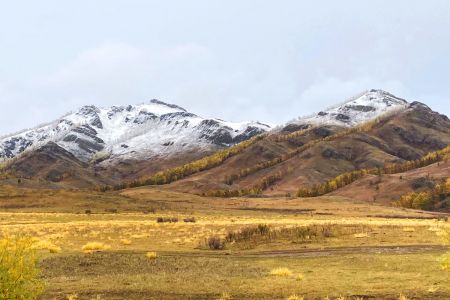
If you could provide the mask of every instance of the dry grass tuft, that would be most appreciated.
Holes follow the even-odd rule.
[[[288,300],[303,300],[304,298],[300,296],[294,294],[294,295],[289,296],[287,299]]]
[[[231,300],[232,298],[230,294],[225,292],[223,293],[222,293],[220,297],[219,296],[218,300]]]
[[[54,254],[56,253],[60,253],[61,251],[61,247],[57,246],[53,244],[51,246],[50,244],[47,248],[48,251],[49,249],[49,252]]]
[[[408,300],[408,299],[405,295],[401,294],[399,296],[399,300]]]
[[[368,234],[366,233],[359,233],[352,235],[356,238],[363,238],[368,237]]]
[[[404,230],[402,231],[407,232],[413,232],[416,230],[412,227],[406,227],[402,229]]]
[[[100,242],[90,242],[82,246],[82,250],[86,253],[90,253],[99,251],[103,251],[107,250],[111,248],[110,246]]]
[[[132,241],[127,239],[121,239],[120,241],[122,245],[131,245],[132,243]]]
[[[61,252],[61,248],[58,246],[49,241],[45,240],[39,240],[33,247],[33,248],[43,250],[47,250],[51,253],[57,253]]]
[[[439,289],[439,288],[435,286],[432,286],[428,288],[427,291],[427,292],[432,293],[434,293],[438,291]]]
[[[274,276],[287,277],[291,276],[293,275],[292,271],[287,268],[281,267],[279,268],[273,269],[270,273],[270,275]]]
[[[157,253],[153,251],[149,252],[147,252],[146,255],[147,258],[152,259],[156,259],[157,257]]]

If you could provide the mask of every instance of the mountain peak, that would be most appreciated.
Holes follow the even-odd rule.
[[[100,109],[94,105],[84,105],[78,110],[78,114],[85,115],[91,115],[96,114],[100,112]]]
[[[301,118],[294,122],[300,124],[323,125],[334,125],[350,127],[372,120],[388,112],[407,108],[409,104],[407,101],[381,89],[370,89],[354,96],[341,103],[311,116]]]
[[[172,108],[177,109],[182,111],[187,112],[187,110],[179,106],[174,104],[170,104],[157,99],[152,99],[148,102],[151,104],[156,104],[169,107],[170,108]]]
[[[396,96],[384,90],[380,89],[371,89],[365,93],[366,96],[373,97],[384,98],[392,102],[406,104],[409,102],[404,99]]]
[[[192,151],[209,151],[218,147],[227,147],[266,131],[271,128],[254,122],[246,122],[236,123],[206,119],[188,112],[182,107],[155,99],[145,103],[134,105],[99,107],[92,105],[84,105],[77,111],[55,121],[29,130],[0,139],[0,159],[14,157],[26,150],[38,148],[52,141],[62,148],[71,153],[80,160],[86,162],[99,155],[104,155],[118,160],[128,158],[150,158],[158,156],[165,156]]]

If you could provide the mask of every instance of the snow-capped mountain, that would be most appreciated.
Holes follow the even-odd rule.
[[[385,91],[373,89],[372,90],[366,91],[353,97],[342,104],[332,107],[311,116],[303,117],[296,120],[290,123],[299,124],[322,125],[333,125],[349,127],[354,126],[369,121],[389,112],[406,109],[410,104],[405,100],[397,97]]]
[[[49,142],[53,142],[71,153],[80,160],[87,161],[94,159],[136,158],[143,159],[158,156],[167,156],[189,150],[199,149],[209,150],[216,146],[225,147],[242,141],[269,130],[270,126],[257,122],[230,123],[219,119],[206,119],[188,112],[184,108],[157,100],[152,100],[147,103],[138,105],[116,106],[101,108],[94,106],[84,106],[74,113],[70,113],[55,121],[38,127],[15,134],[0,138],[0,158],[12,158],[28,149],[37,148]]]

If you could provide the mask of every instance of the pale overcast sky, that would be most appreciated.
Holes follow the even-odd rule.
[[[317,111],[367,89],[380,88],[412,101],[418,99],[442,113],[450,115],[450,1],[399,1],[344,1],[289,1],[211,0],[149,1],[126,0],[28,1],[2,1],[0,11],[0,135],[54,119],[85,104],[104,106],[115,104],[136,104],[154,98],[179,105],[202,116],[216,117],[232,121],[251,120],[279,123]]]

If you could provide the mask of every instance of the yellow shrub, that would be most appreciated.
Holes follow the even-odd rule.
[[[442,263],[442,269],[445,270],[450,271],[450,252],[448,252],[444,255],[443,255],[441,263]]]
[[[303,300],[304,298],[300,296],[298,296],[294,294],[294,295],[289,296],[287,299],[288,300]]]
[[[368,237],[368,234],[366,233],[358,233],[353,235],[355,236],[353,237],[358,238],[363,238]]]
[[[121,239],[120,242],[124,245],[131,245],[132,241],[127,239]]]
[[[51,253],[57,253],[61,252],[61,248],[58,246],[49,241],[45,240],[41,240],[39,241],[33,245],[33,248],[43,250],[47,250]]]
[[[152,259],[156,259],[157,257],[157,253],[155,252],[147,252],[146,255],[147,258]]]
[[[57,253],[61,252],[61,248],[60,247],[53,244],[51,245],[50,245],[47,247],[47,251],[48,249],[50,253]]]
[[[223,293],[222,293],[220,297],[219,296],[218,300],[230,300],[232,299],[231,295],[225,292]]]
[[[278,276],[287,277],[292,276],[292,271],[287,268],[276,268],[271,271],[270,274],[274,276]]]
[[[98,251],[102,251],[110,249],[110,246],[100,242],[89,242],[82,247],[82,250],[87,253],[95,252]]]
[[[33,240],[26,238],[7,239],[9,238],[0,240],[0,299],[37,299],[39,295],[43,293],[44,287],[43,282],[39,280],[39,271],[37,268],[37,259],[36,250],[33,246]]]

